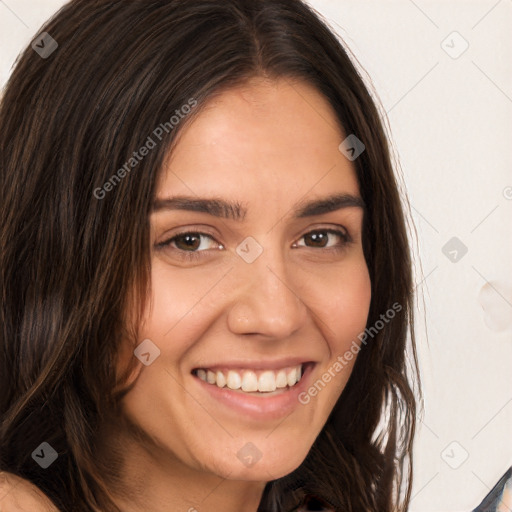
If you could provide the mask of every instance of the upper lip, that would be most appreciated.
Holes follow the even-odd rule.
[[[291,367],[314,362],[313,358],[301,357],[291,357],[277,360],[264,360],[260,359],[256,360],[241,359],[235,360],[232,359],[228,362],[213,362],[194,367],[195,370],[201,368],[204,369],[242,369],[265,370],[276,370],[288,367]]]

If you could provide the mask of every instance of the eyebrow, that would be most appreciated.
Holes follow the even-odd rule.
[[[162,199],[155,199],[152,210],[154,213],[166,210],[182,210],[206,213],[213,216],[239,221],[243,221],[247,213],[247,209],[243,207],[241,203],[237,202],[232,202],[216,198],[206,199],[189,196],[178,196]],[[322,198],[308,201],[303,201],[298,203],[293,210],[294,217],[299,218],[311,217],[339,210],[345,208],[355,207],[365,209],[365,204],[361,197],[350,194],[337,194]]]

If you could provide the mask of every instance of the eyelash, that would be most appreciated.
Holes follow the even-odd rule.
[[[320,228],[308,232],[301,236],[299,240],[303,239],[308,235],[323,233],[338,235],[342,241],[340,245],[329,247],[318,247],[318,249],[322,249],[336,253],[340,252],[342,250],[353,241],[348,232],[331,228]],[[223,248],[225,247],[217,241],[211,234],[197,231],[185,231],[175,234],[173,237],[165,241],[156,244],[155,248],[158,250],[163,250],[170,247],[178,238],[188,235],[193,235],[203,237],[207,237],[214,241]],[[187,251],[173,247],[172,250],[177,252],[181,255],[178,257],[188,260],[195,260],[206,256],[203,253],[209,250],[196,251]],[[316,247],[299,246],[314,249]]]

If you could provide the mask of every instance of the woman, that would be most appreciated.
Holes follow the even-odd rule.
[[[55,16],[21,57],[7,85],[1,107],[1,325],[0,470],[20,484],[10,486],[7,496],[36,488],[60,511],[289,511],[293,510],[390,511],[407,509],[412,481],[412,443],[415,429],[417,366],[413,332],[411,267],[405,224],[384,130],[370,95],[339,41],[311,9],[298,0],[73,0]],[[411,333],[413,370],[406,368],[406,334]]]

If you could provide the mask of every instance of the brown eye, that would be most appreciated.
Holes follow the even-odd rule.
[[[328,235],[324,232],[313,232],[303,236],[307,246],[308,245],[314,247],[325,247],[328,242]]]
[[[346,232],[339,230],[323,229],[325,230],[320,230],[312,231],[304,235],[301,239],[305,243],[299,243],[296,245],[314,248],[334,248],[343,246],[349,242],[350,242],[350,237]]]
[[[184,234],[176,236],[173,240],[176,247],[181,250],[189,251],[193,251],[197,250],[200,246],[201,242],[201,235],[198,233],[187,233],[189,234]]]
[[[168,248],[179,252],[192,254],[195,253],[199,253],[212,248],[224,249],[224,247],[220,244],[209,234],[198,232],[186,232],[177,234],[171,238],[156,245],[157,248],[162,249]]]

